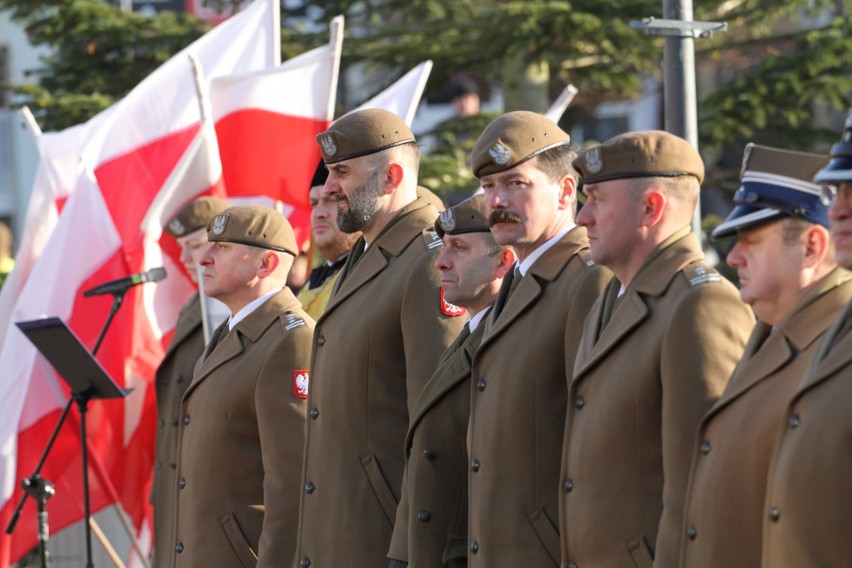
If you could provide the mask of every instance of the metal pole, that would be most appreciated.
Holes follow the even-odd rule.
[[[695,69],[694,38],[690,33],[680,36],[669,36],[665,38],[664,53],[664,113],[666,130],[687,140],[694,148],[698,149],[697,112],[697,103]],[[693,0],[663,0],[663,18],[688,22],[693,20]],[[700,235],[701,225],[700,200],[694,214],[692,226],[694,231]]]

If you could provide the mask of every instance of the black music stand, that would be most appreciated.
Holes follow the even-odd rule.
[[[53,494],[53,486],[38,475],[41,469],[73,402],[77,403],[80,414],[80,434],[82,450],[85,525],[87,545],[87,568],[93,568],[92,554],[88,473],[88,456],[86,430],[86,415],[88,401],[92,399],[123,398],[134,389],[124,389],[117,385],[74,333],[59,318],[51,317],[31,321],[15,322],[19,329],[23,332],[71,388],[71,397],[62,414],[44,451],[33,475],[23,481],[25,492],[5,532],[11,533],[27,496],[31,495],[38,500],[39,524],[39,544],[43,567],[47,565],[47,540],[48,536],[46,502]]]

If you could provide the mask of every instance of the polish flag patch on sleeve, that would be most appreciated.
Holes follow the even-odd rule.
[[[464,315],[466,312],[465,308],[460,307],[450,303],[445,300],[444,294],[444,290],[442,287],[440,290],[440,295],[441,311],[444,315],[452,317],[456,317]]]
[[[295,370],[293,373],[293,387],[294,393],[298,398],[307,399],[308,397],[310,377],[308,370]]]

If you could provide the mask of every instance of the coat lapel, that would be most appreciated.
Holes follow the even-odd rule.
[[[852,321],[852,302],[850,302],[840,316],[823,337],[820,347],[808,371],[805,376],[806,378],[795,398],[827,379],[852,362]]]
[[[177,321],[179,325],[175,329],[173,337],[164,356],[164,360],[172,355],[180,344],[195,331],[195,330],[202,322],[200,306],[200,297],[197,291],[188,301],[182,309]]]

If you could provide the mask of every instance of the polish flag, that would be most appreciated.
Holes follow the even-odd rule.
[[[165,264],[172,277],[156,285],[137,286],[128,292],[98,354],[101,363],[120,386],[136,389],[125,399],[92,402],[87,417],[92,512],[118,502],[138,529],[149,514],[147,503],[153,458],[156,406],[151,382],[164,350],[163,345],[181,306],[193,289],[175,265],[156,245],[164,221],[194,195],[216,191],[216,164],[211,125],[203,126],[188,54],[195,54],[211,78],[272,67],[276,63],[271,22],[279,3],[274,0],[258,0],[220,25],[161,66],[118,103],[94,119],[95,126],[80,153],[81,170],[51,234],[20,291],[10,320],[0,322],[6,333],[0,352],[0,524],[4,528],[21,495],[18,481],[30,475],[69,396],[67,387],[12,323],[48,315],[63,318],[87,346],[93,346],[110,309],[110,297],[82,298],[83,291],[101,283]],[[79,415],[72,410],[41,473],[56,485],[56,496],[48,502],[52,533],[83,518]],[[36,544],[35,504],[28,502],[12,536],[0,534],[0,566],[7,566]]]
[[[424,89],[432,69],[432,60],[426,60],[415,67],[387,88],[360,106],[355,110],[362,110],[376,108],[387,110],[396,114],[402,118],[409,127],[411,126]]]
[[[287,61],[275,69],[217,78],[212,81],[210,98],[219,144],[225,183],[231,202],[252,201],[278,208],[288,217],[301,247],[310,237],[310,212],[308,192],[312,176],[322,156],[314,137],[329,127],[333,117],[343,33],[343,18],[339,16],[332,21],[330,43]]]

